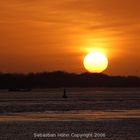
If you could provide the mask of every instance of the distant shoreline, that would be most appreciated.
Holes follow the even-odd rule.
[[[119,88],[124,87],[128,88],[131,87],[140,87],[140,77],[132,76],[110,76],[103,74],[102,74],[92,73],[94,74],[88,73],[77,74],[73,73],[69,73],[61,71],[57,71],[55,72],[51,72],[37,73],[21,74],[20,74],[0,73],[0,89],[24,89],[49,88],[63,88],[65,87],[72,88],[78,87],[83,88],[81,87],[86,88],[91,87],[89,88],[96,87],[119,87]]]

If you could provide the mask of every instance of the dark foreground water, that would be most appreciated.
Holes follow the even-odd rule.
[[[63,93],[63,89],[54,89],[34,90],[30,92],[7,92],[6,90],[0,91],[0,140],[30,140],[34,139],[38,140],[43,139],[49,140],[54,139],[75,139],[73,140],[82,139],[113,140],[140,140],[140,89],[116,88],[104,88],[84,89],[78,88],[80,89],[67,89],[66,93],[68,97],[67,99],[62,98]]]

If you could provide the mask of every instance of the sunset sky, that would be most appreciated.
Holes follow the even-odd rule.
[[[109,62],[109,67],[104,73],[111,75],[135,75],[140,76],[140,0],[0,0],[0,72],[37,72],[46,71],[63,70],[69,72],[81,73],[86,71],[83,66],[83,59],[85,55],[93,50],[101,50],[108,56]]]

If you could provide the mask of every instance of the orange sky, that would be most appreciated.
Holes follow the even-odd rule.
[[[140,76],[140,5],[140,0],[0,0],[0,72],[36,72],[45,71],[64,70],[64,71],[80,73],[85,71],[83,64],[83,57],[91,50],[95,48],[104,50],[109,59],[109,66],[105,73],[111,75],[136,75]]]

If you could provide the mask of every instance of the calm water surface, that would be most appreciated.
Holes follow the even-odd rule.
[[[66,93],[68,97],[67,99],[62,98],[63,94],[63,89],[37,89],[30,92],[9,92],[6,90],[0,90],[0,140],[26,140],[41,140],[45,138],[34,138],[34,133],[73,133],[92,133],[103,134],[104,137],[97,138],[93,137],[85,138],[74,138],[70,137],[66,138],[62,138],[58,137],[54,138],[46,138],[48,140],[56,139],[57,140],[93,140],[139,140],[140,138],[140,88],[76,88],[67,88]]]

